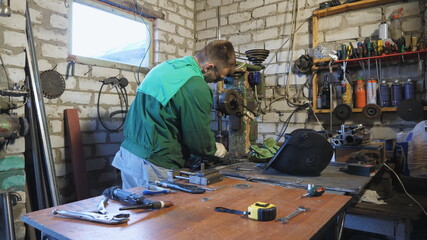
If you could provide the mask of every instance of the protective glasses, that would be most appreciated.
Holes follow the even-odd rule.
[[[212,67],[215,69],[216,75],[216,80],[215,78],[214,82],[218,82],[224,80],[225,77],[222,77],[219,72],[219,71],[215,65]]]

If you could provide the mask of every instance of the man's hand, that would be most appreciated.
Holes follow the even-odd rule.
[[[227,151],[223,144],[216,142],[216,146],[217,150],[215,153],[215,157],[224,158],[227,152]]]

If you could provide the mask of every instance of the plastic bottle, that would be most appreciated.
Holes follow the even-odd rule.
[[[353,91],[351,84],[346,80],[343,80],[341,83],[343,91],[342,96],[343,103],[349,105],[351,107],[353,107],[352,99]]]
[[[368,80],[366,90],[367,100],[367,104],[377,104],[377,94],[376,96],[377,90],[377,80],[372,78]]]
[[[355,94],[356,92],[356,105],[355,103],[356,108],[362,108],[366,106],[366,93],[364,81],[362,78],[358,78],[357,80]]]
[[[393,41],[394,41],[402,37],[402,23],[400,17],[400,15],[402,15],[403,8],[399,8],[392,16],[390,26],[390,35]]]
[[[393,107],[397,107],[400,103],[402,100],[402,88],[400,82],[399,84],[399,80],[395,80],[394,84],[393,82],[391,93],[392,93],[392,105]]]
[[[404,99],[415,99],[415,83],[410,79],[408,79],[406,83],[404,85]]]
[[[391,92],[390,87],[384,79],[380,85],[379,90],[379,102],[381,107],[389,107],[391,104]]]

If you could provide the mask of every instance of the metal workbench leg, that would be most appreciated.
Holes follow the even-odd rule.
[[[336,233],[336,239],[339,240],[341,239],[342,235],[342,233],[344,225],[345,218],[346,214],[345,211],[343,211],[337,216]]]
[[[5,227],[0,228],[0,239],[6,239],[15,240],[15,233],[13,216],[12,205],[10,198],[10,194],[9,192],[5,192],[0,194],[0,206],[2,215],[0,219],[0,225]]]

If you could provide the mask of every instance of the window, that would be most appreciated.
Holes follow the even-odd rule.
[[[125,66],[128,65],[148,68],[152,60],[151,41],[152,21],[141,17],[141,16],[123,11],[89,0],[70,0],[71,22],[71,29],[69,39],[69,52],[77,61],[85,63],[109,67]]]

